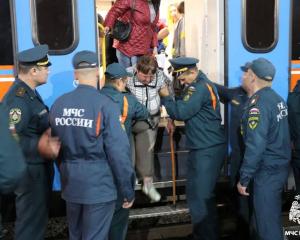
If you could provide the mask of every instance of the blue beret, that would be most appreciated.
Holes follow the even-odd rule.
[[[275,75],[276,71],[274,66],[271,62],[264,58],[260,58],[256,59],[251,62],[246,63],[244,66],[241,66],[241,70],[245,72],[249,70],[247,69],[251,69],[254,72],[257,77],[266,81],[272,81]]]
[[[32,65],[43,66],[47,67],[51,65],[51,62],[49,62],[48,55],[48,49],[49,51],[48,45],[44,44],[42,45],[38,45],[33,48],[32,48],[19,52],[17,56],[17,60],[18,60],[20,64],[25,65]]]
[[[182,73],[188,70],[188,69],[196,67],[199,60],[195,58],[189,57],[179,57],[177,58],[171,59],[169,60],[174,70],[173,72],[178,73]]]
[[[118,63],[113,63],[109,65],[108,65],[106,70],[105,75],[107,75],[113,79],[116,79],[124,77],[132,77],[133,75],[131,73],[127,72],[125,68],[121,65]]]
[[[83,51],[81,51],[75,54],[73,58],[73,65],[74,69],[92,68],[94,68],[98,67],[98,57],[96,53],[91,51],[85,50]]]

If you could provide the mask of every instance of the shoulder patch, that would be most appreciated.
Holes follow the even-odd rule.
[[[23,97],[26,91],[24,87],[19,87],[16,91],[16,96]]]
[[[196,88],[193,86],[189,86],[186,91],[186,93],[183,98],[184,101],[188,101],[191,96],[192,96],[195,91],[196,93]]]
[[[249,106],[253,106],[256,105],[257,101],[258,101],[259,97],[260,96],[257,95],[253,96],[251,100],[250,99],[250,103]]]
[[[197,89],[193,86],[189,86],[188,89],[188,91],[195,92],[196,90]]]
[[[9,115],[10,123],[15,124],[19,123],[21,121],[21,117],[22,113],[21,114],[21,109],[17,108],[12,108],[11,110],[10,108]]]
[[[240,102],[235,99],[233,99],[232,98],[231,103],[235,105],[240,105]]]

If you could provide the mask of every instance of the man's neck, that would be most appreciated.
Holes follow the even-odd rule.
[[[93,81],[88,81],[84,80],[86,81],[80,81],[79,79],[79,84],[81,85],[85,85],[90,86],[94,88],[97,88],[97,83]]]
[[[109,83],[106,85],[114,88],[114,89],[120,92],[122,92],[122,90],[116,85],[118,84],[113,84]]]
[[[34,89],[38,86],[36,84],[28,75],[24,74],[20,74],[19,73],[18,78],[31,88],[32,90],[36,90]]]
[[[248,96],[251,97],[257,92],[262,89],[268,87],[270,87],[270,84],[264,84],[262,85],[258,85],[254,86],[254,88],[249,91]]]

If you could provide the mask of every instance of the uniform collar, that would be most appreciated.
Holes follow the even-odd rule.
[[[106,85],[101,89],[104,90],[111,92],[114,92],[121,93],[113,86],[108,84]]]
[[[199,82],[205,80],[207,80],[207,78],[205,74],[200,70],[199,69],[198,74],[195,81],[193,82]]]
[[[121,98],[122,99],[123,99],[122,96],[124,94],[119,91],[114,87],[110,85],[106,85],[101,89],[100,93],[101,92],[105,95],[111,98],[113,101],[119,103],[117,102],[122,102]]]
[[[91,89],[96,90],[96,88],[92,86],[84,84],[80,84],[76,87],[79,89]]]
[[[265,87],[264,87],[260,89],[253,94],[253,96],[258,95],[262,92],[267,91],[271,89],[272,88],[267,86]],[[252,96],[251,97],[252,99]]]

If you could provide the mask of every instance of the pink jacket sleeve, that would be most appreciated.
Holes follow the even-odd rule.
[[[124,16],[131,8],[131,1],[129,0],[117,0],[109,11],[106,17],[104,22],[104,26],[108,27],[111,29],[114,25],[116,20],[120,17]]]

